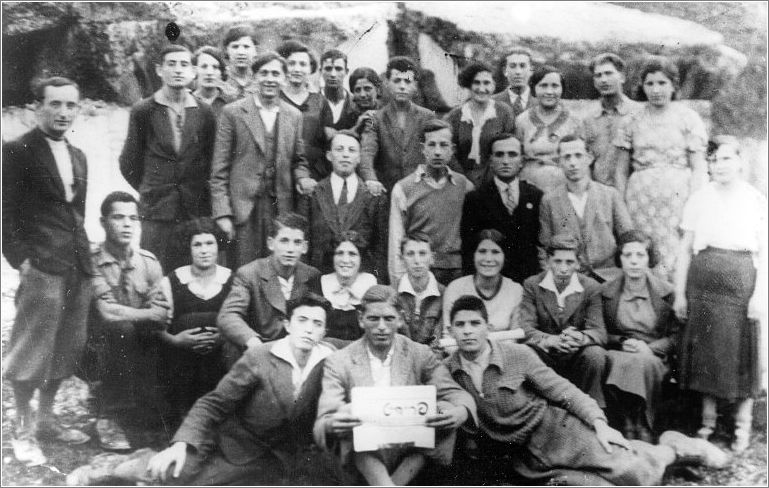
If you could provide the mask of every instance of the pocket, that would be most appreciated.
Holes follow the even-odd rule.
[[[526,408],[531,404],[531,400],[529,392],[523,386],[524,378],[521,374],[507,378],[501,379],[498,384],[497,389],[497,393],[498,397],[496,402],[500,415],[504,416],[511,415]]]

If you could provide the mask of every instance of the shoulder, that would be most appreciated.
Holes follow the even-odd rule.
[[[502,289],[505,290],[505,295],[512,293],[519,295],[522,291],[522,286],[511,279],[507,277],[503,277],[502,284]]]
[[[608,197],[619,196],[618,191],[614,188],[605,184],[592,180],[591,179],[590,186],[590,190],[596,194]]]
[[[524,180],[519,180],[519,186],[521,195],[528,195],[532,198],[536,199],[541,200],[544,194],[540,189]]]
[[[523,283],[523,288],[527,290],[535,290],[545,277],[546,273],[544,270],[543,272],[525,279]]]
[[[8,152],[15,153],[26,150],[31,147],[43,143],[44,139],[40,130],[35,128],[23,134],[16,139],[3,143],[3,149]]]
[[[445,290],[446,294],[451,294],[460,292],[470,288],[473,286],[473,275],[467,275],[454,280],[449,283]]]
[[[497,112],[498,116],[506,118],[514,119],[515,117],[514,111],[511,106],[500,100],[492,98],[494,101],[494,107]]]
[[[297,264],[296,272],[300,273],[302,275],[307,279],[311,279],[319,277],[321,275],[320,271],[316,268],[312,266],[299,261]]]
[[[303,117],[301,111],[284,100],[281,99],[279,103],[280,111],[282,111],[289,116],[295,119]]]
[[[412,106],[414,107],[414,111],[423,119],[427,120],[437,117],[433,111],[418,105],[412,102]]]
[[[141,257],[147,262],[159,262],[156,256],[150,251],[143,249],[138,249],[138,252]]]
[[[600,284],[600,289],[602,296],[609,298],[613,297],[618,296],[621,291],[624,279],[624,275],[621,274],[617,277],[613,279]]]
[[[268,269],[269,265],[269,258],[263,258],[255,260],[243,265],[236,270],[236,275],[243,279],[250,280],[257,276],[261,275]]]
[[[580,273],[578,273],[577,276],[580,283],[584,288],[586,293],[591,294],[599,291],[601,286],[597,281],[591,278]]]
[[[557,186],[551,190],[543,194],[541,201],[543,205],[547,204],[551,204],[560,200],[567,197],[567,191],[565,186],[566,185],[562,184]]]
[[[143,114],[151,110],[157,106],[156,102],[154,100],[153,96],[149,96],[140,100],[134,104],[131,108],[131,114]]]

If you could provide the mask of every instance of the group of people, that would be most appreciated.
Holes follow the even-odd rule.
[[[252,29],[237,25],[224,35],[223,48],[168,45],[156,61],[162,88],[131,108],[128,133],[120,158],[120,171],[140,197],[115,190],[104,199],[100,211],[106,241],[92,247],[83,227],[88,179],[85,155],[64,138],[78,112],[80,93],[77,83],[62,77],[44,78],[36,88],[38,126],[3,148],[3,255],[20,273],[16,319],[3,363],[3,377],[11,382],[17,407],[13,448],[18,460],[32,465],[46,462],[37,440],[82,444],[91,436],[59,424],[51,410],[61,381],[75,373],[88,383],[99,445],[107,451],[134,452],[75,470],[69,484],[104,484],[108,479],[175,484],[248,484],[268,482],[271,466],[283,466],[290,481],[313,443],[327,454],[337,481],[378,485],[407,484],[425,469],[508,455],[516,473],[526,479],[591,484],[658,484],[668,466],[685,461],[723,467],[727,455],[706,441],[716,429],[718,399],[735,403],[734,453],[749,446],[753,400],[759,393],[759,318],[766,316],[766,197],[741,179],[740,147],[734,137],[709,138],[697,113],[674,101],[679,79],[674,63],[657,57],[644,64],[636,103],[623,94],[625,62],[611,52],[597,55],[589,65],[600,97],[581,121],[560,103],[565,81],[556,67],[533,67],[531,52],[517,47],[499,61],[509,86],[496,94],[493,67],[474,61],[462,68],[458,80],[469,98],[442,118],[414,102],[422,70],[408,56],[390,58],[383,77],[365,66],[349,73],[346,54],[333,48],[317,59],[308,46],[292,40],[261,54]],[[378,451],[354,452],[351,433],[362,421],[350,410],[352,387],[422,385],[436,386],[438,410],[424,421],[436,430],[434,449],[387,445]],[[702,393],[702,423],[695,439],[670,430],[657,437],[655,413],[672,370],[680,388]],[[167,431],[171,446],[159,453],[142,447],[144,429]],[[320,70],[323,91],[312,91],[307,79]],[[39,390],[37,413],[30,405]]]

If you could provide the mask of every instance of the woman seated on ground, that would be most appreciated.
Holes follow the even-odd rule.
[[[181,227],[179,242],[190,256],[191,264],[178,268],[166,276],[160,284],[170,305],[170,325],[166,331],[160,333],[162,341],[159,370],[159,382],[167,400],[172,422],[179,422],[198,398],[214,388],[226,372],[220,354],[220,338],[216,323],[216,317],[223,302],[230,290],[233,276],[230,269],[217,265],[219,245],[223,241],[218,227],[212,219],[205,217],[190,221]]]
[[[361,255],[357,244],[358,234],[353,231],[347,231],[335,239],[333,260],[334,272],[320,277],[320,288],[324,297],[331,303],[332,309],[328,315],[326,337],[353,341],[361,337],[363,332],[359,325],[357,306],[360,305],[360,299],[370,287],[377,284],[375,276],[369,273],[361,272]]]
[[[520,327],[519,310],[523,292],[523,287],[501,274],[504,265],[505,257],[502,247],[504,236],[496,229],[486,229],[478,233],[474,255],[475,274],[462,277],[451,282],[446,288],[443,300],[443,315],[444,325],[443,332],[444,344],[449,338],[449,312],[455,300],[462,295],[473,295],[482,299],[489,315],[489,324],[492,339],[516,339],[523,338],[524,334]],[[451,346],[450,341],[444,346]]]
[[[617,264],[621,266],[623,274],[617,278],[602,285],[603,314],[608,336],[608,372],[606,383],[608,410],[619,415],[617,419],[610,419],[618,424],[626,438],[651,442],[655,411],[660,395],[662,383],[669,370],[669,361],[674,349],[678,324],[673,312],[673,286],[650,273],[657,260],[651,237],[641,231],[631,230],[619,236],[617,250]]]

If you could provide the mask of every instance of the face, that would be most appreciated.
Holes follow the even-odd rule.
[[[333,137],[330,149],[326,154],[327,158],[332,164],[333,171],[340,177],[345,178],[353,174],[360,161],[360,143],[354,138],[344,134],[340,134]]]
[[[579,267],[579,263],[575,252],[570,250],[556,250],[553,255],[548,257],[548,267],[550,271],[552,271],[555,282],[560,284],[565,285],[571,280],[571,276],[576,272]]]
[[[428,168],[438,169],[446,167],[453,157],[454,151],[454,145],[452,141],[452,135],[450,129],[442,129],[437,131],[429,132],[425,134],[425,140],[422,144],[423,154]]]
[[[579,139],[559,144],[559,153],[558,158],[559,164],[568,180],[574,182],[581,181],[588,177],[593,158],[587,151],[583,140]]]
[[[500,246],[489,239],[485,239],[479,243],[474,254],[474,262],[477,274],[486,277],[494,277],[500,274],[504,264],[504,254]]]
[[[531,62],[528,56],[523,54],[512,54],[506,58],[505,75],[511,88],[519,88],[523,90],[528,85],[532,72]]]
[[[293,85],[304,85],[307,81],[308,76],[311,74],[311,66],[310,57],[307,52],[294,52],[287,57],[288,72],[287,81]]]
[[[156,67],[156,73],[161,79],[164,85],[176,89],[182,89],[186,87],[191,83],[195,76],[195,72],[191,60],[191,54],[185,50],[180,52],[172,52],[165,55],[163,59],[162,64]]]
[[[276,236],[267,238],[267,244],[269,249],[279,265],[289,267],[295,266],[299,260],[307,251],[307,242],[303,231],[297,229],[286,227],[281,227],[278,231]]]
[[[192,260],[192,266],[199,269],[208,269],[216,265],[218,254],[218,244],[214,235],[209,233],[204,233],[193,236],[190,243],[191,256]]]
[[[460,310],[455,315],[451,323],[450,334],[456,341],[460,351],[474,355],[480,353],[484,350],[487,340],[489,331],[487,323],[483,318],[480,312],[468,310]]]
[[[302,305],[293,310],[290,320],[286,327],[288,334],[289,342],[293,348],[302,351],[309,351],[322,340],[326,332],[326,311],[321,307]]]
[[[650,73],[645,76],[643,83],[643,90],[650,103],[655,106],[664,106],[670,103],[675,90],[672,82],[663,72],[659,71],[658,72]]]
[[[561,76],[557,73],[549,73],[543,77],[535,87],[535,95],[541,106],[545,108],[554,108],[559,103],[562,93],[562,85]]]
[[[623,245],[620,255],[620,260],[623,271],[629,278],[640,278],[645,276],[649,266],[649,256],[646,244],[639,242],[631,242]]]
[[[250,36],[244,36],[229,43],[226,47],[227,56],[231,65],[238,69],[250,69],[251,66],[256,55],[256,47]]]
[[[365,308],[359,315],[360,326],[364,331],[364,337],[372,349],[383,351],[389,350],[393,343],[397,330],[401,327],[402,323],[401,315],[395,307],[387,303],[382,302],[368,303]]]
[[[277,60],[273,60],[261,66],[255,74],[255,78],[261,97],[268,99],[274,99],[279,95],[281,87],[285,82],[286,76],[281,62]]]
[[[408,275],[413,278],[423,278],[428,274],[433,263],[433,253],[431,252],[430,243],[410,240],[405,243],[402,254],[402,258]]]
[[[739,178],[742,166],[742,160],[735,147],[729,144],[721,144],[718,148],[716,152],[710,160],[710,171],[712,180],[718,183],[731,183]]]
[[[209,54],[200,54],[197,59],[197,64],[196,68],[197,74],[197,81],[199,86],[205,88],[217,87],[221,80],[221,67],[219,61]]]
[[[326,87],[336,89],[342,86],[343,81],[347,73],[347,67],[344,59],[340,58],[336,59],[325,59],[322,64],[321,69],[321,74]]]
[[[495,89],[495,84],[491,73],[487,71],[483,71],[478,73],[477,73],[472,82],[471,89],[472,99],[479,103],[487,103]]]
[[[594,87],[596,88],[601,96],[608,96],[617,95],[622,93],[622,86],[625,81],[625,77],[611,62],[596,65],[593,74]]]
[[[43,131],[53,136],[58,137],[62,136],[72,125],[79,111],[79,90],[72,85],[68,85],[59,87],[47,86],[44,91],[44,97],[37,107],[37,116],[40,127]]]
[[[356,82],[352,92],[354,102],[360,110],[368,110],[375,109],[378,95],[376,86],[370,81],[364,78],[360,78]]]
[[[512,181],[519,173],[522,167],[522,158],[520,144],[517,139],[511,138],[502,140],[496,141],[491,148],[491,153],[490,164],[495,175],[504,182]]]
[[[396,102],[406,102],[411,100],[417,89],[417,84],[414,72],[410,70],[403,72],[392,68],[388,82],[388,87],[393,97]]]
[[[101,224],[105,231],[105,237],[106,241],[120,247],[125,247],[130,245],[139,223],[139,218],[137,205],[132,202],[114,202],[111,206],[110,213],[105,217],[101,217]]]
[[[358,248],[352,243],[348,241],[341,243],[336,249],[334,253],[333,262],[335,273],[341,278],[354,278],[359,273],[361,262],[361,257]]]

